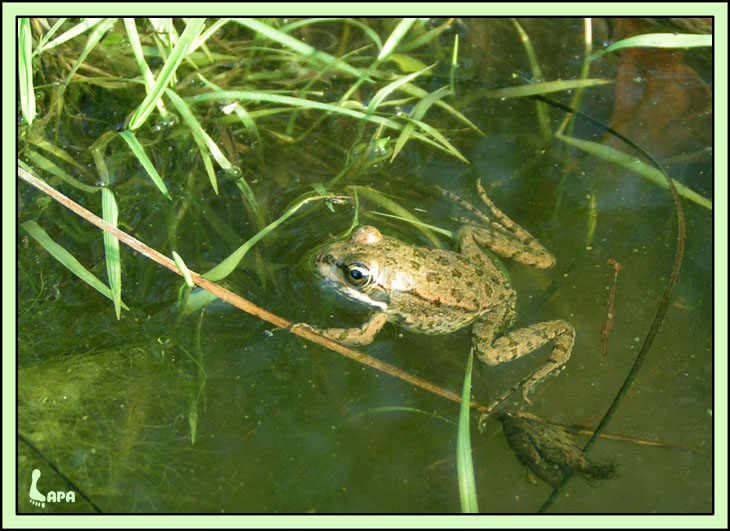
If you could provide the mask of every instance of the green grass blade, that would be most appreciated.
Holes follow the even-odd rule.
[[[213,157],[218,164],[231,178],[235,178],[235,182],[252,211],[261,223],[263,218],[254,194],[248,183],[241,174],[241,170],[230,162],[210,136],[206,133],[185,101],[174,92],[168,89],[166,93],[187,124],[201,152],[206,170],[215,193],[218,194],[217,179],[211,162],[209,154]]]
[[[457,433],[457,450],[456,454],[458,483],[461,506],[461,511],[465,513],[479,513],[476,490],[470,438],[470,398],[473,357],[473,347],[469,354],[464,381]]]
[[[215,267],[203,274],[206,279],[213,281],[218,281],[228,276],[238,265],[252,247],[259,241],[284,222],[303,206],[311,201],[325,199],[332,196],[311,196],[300,201],[289,209],[277,219],[265,227],[248,240],[225,259]]]
[[[449,73],[449,85],[451,88],[452,92],[456,93],[456,70],[458,67],[459,36],[457,32],[454,37],[454,44],[452,48],[452,58]]]
[[[170,17],[148,17],[147,20],[153,28],[155,38],[159,39],[156,44],[162,44],[164,49],[170,52],[178,40],[179,36]]]
[[[297,20],[278,29],[283,33],[289,33],[300,27],[324,22],[325,23],[331,23],[334,21],[343,22],[354,26],[358,28],[373,41],[378,50],[382,49],[383,45],[381,40],[377,34],[373,29],[359,21],[349,18],[306,18],[308,19]]]
[[[176,251],[172,251],[173,260],[178,268],[186,284],[190,288],[194,288],[195,284],[192,279],[189,269],[180,255]]]
[[[584,47],[583,52],[583,59],[580,72],[578,79],[587,79],[589,74],[592,59],[593,39],[593,27],[591,18],[584,18],[584,22],[583,43]],[[571,136],[575,125],[577,113],[567,113],[556,130],[556,133]],[[584,89],[578,87],[574,92],[569,105],[572,109],[581,110]],[[564,153],[565,158],[564,163],[567,164],[567,149]]]
[[[261,144],[261,137],[257,127],[254,119],[242,105],[236,104],[233,110],[249,133],[255,138],[257,147],[260,148]]]
[[[239,91],[216,91],[197,95],[184,100],[188,102],[195,103],[213,99],[232,100],[247,100],[259,102],[263,101],[304,108],[314,109],[336,113],[371,122],[396,130],[402,130],[404,126],[396,121],[391,119],[350,109],[346,107],[286,96],[259,92]],[[417,122],[417,126],[436,138],[436,142],[421,134],[414,133],[415,138],[455,156],[464,162],[468,162],[446,139],[443,135],[432,127],[422,122]],[[427,96],[427,91],[421,91],[421,96]],[[250,115],[258,115],[253,110]],[[436,104],[444,103],[440,99]],[[413,86],[407,84],[402,87]]]
[[[155,85],[147,94],[145,98],[133,114],[129,123],[129,129],[134,130],[138,129],[146,120],[161,98],[163,93],[171,82],[177,69],[184,58],[189,48],[200,33],[205,23],[205,19],[194,18],[189,20],[188,24],[172,50],[169,57],[165,62],[157,78]]]
[[[677,48],[708,47],[712,47],[712,35],[685,34],[663,33],[654,33],[634,36],[616,42],[608,46],[602,53],[609,53],[623,48],[638,47]]]
[[[113,300],[111,290],[105,284],[79,263],[77,259],[64,248],[58,244],[34,221],[28,221],[19,225],[52,256],[67,269],[84,282],[104,296]],[[122,300],[121,305],[125,310],[129,310],[128,306]]]
[[[414,124],[435,139],[439,146],[460,160],[467,164],[471,164],[448,140],[441,132],[429,124],[420,120],[416,120],[405,117],[404,118],[409,122]]]
[[[236,18],[235,21],[264,36],[286,47],[291,49],[302,56],[311,58],[323,65],[331,66],[337,70],[347,73],[356,77],[360,77],[361,71],[352,67],[348,64],[340,61],[336,58],[309,45],[258,20],[251,18]]]
[[[67,20],[67,18],[59,18],[55,23],[50,29],[50,30],[40,37],[38,44],[36,48],[33,52],[33,56],[36,56],[44,47],[49,40]]]
[[[535,51],[528,34],[524,30],[517,20],[513,17],[512,21],[517,31],[528,58],[532,73],[534,79],[542,79],[543,75]],[[537,100],[536,106],[539,123],[544,142],[549,142],[552,136],[546,103]]]
[[[451,21],[448,21],[435,28],[431,29],[407,42],[400,44],[398,47],[399,52],[403,53],[420,47],[439,37],[440,34],[451,27]]]
[[[194,61],[197,65],[206,65],[212,62],[231,62],[240,60],[240,56],[218,53],[205,53],[198,51],[189,52],[186,56]],[[160,58],[166,58],[168,54],[163,54],[159,49],[149,46],[142,46],[141,49],[145,57]],[[246,50],[253,50],[252,46]],[[276,50],[277,52],[281,52],[281,50]]]
[[[147,94],[154,90],[155,79],[145,59],[142,45],[136,28],[135,19],[129,18],[125,18],[123,21],[127,35],[127,39],[129,43],[136,61],[139,69],[142,74]],[[156,103],[158,109],[164,117],[167,113],[164,104],[160,97]]]
[[[140,163],[144,168],[151,179],[166,198],[172,199],[164,182],[151,161],[147,156],[142,145],[141,145],[132,131],[126,130],[118,134],[125,140],[130,149]]]
[[[427,68],[427,65],[416,58],[403,54],[398,54],[394,53],[388,57],[388,61],[396,64],[402,73],[410,73]],[[431,75],[429,72],[427,75]]]
[[[28,158],[36,167],[45,171],[59,178],[68,184],[78,189],[88,193],[94,193],[99,192],[100,188],[84,184],[80,182],[62,169],[56,164],[39,153],[33,150],[28,150],[25,154]]]
[[[81,22],[65,32],[52,41],[38,46],[35,53],[37,54],[55,47],[81,34],[100,23],[106,19],[100,18],[84,18]]]
[[[183,317],[190,315],[201,310],[218,298],[218,297],[203,289],[193,290],[183,303],[180,303],[180,316]]]
[[[507,87],[491,91],[481,93],[482,96],[490,98],[504,98],[504,99],[525,97],[588,87],[599,86],[614,83],[614,80],[602,79],[590,79],[563,80],[542,82],[512,87]]]
[[[194,103],[217,99],[228,100],[241,100],[259,102],[269,102],[298,108],[313,109],[345,115],[350,117],[375,123],[396,130],[400,130],[404,127],[394,120],[376,115],[369,115],[363,112],[336,105],[287,96],[260,92],[240,91],[216,91],[197,95],[184,100],[188,102]],[[250,116],[261,116],[267,112],[251,111]]]
[[[384,44],[377,58],[378,62],[382,61],[387,58],[400,43],[417,19],[415,18],[403,18],[394,29]]]
[[[181,98],[173,91],[168,89],[166,93],[168,97],[178,111],[190,130],[194,140],[197,144],[203,158],[204,164],[212,186],[216,194],[218,193],[217,178],[214,170],[210,161],[210,153],[214,156],[221,167],[228,171],[233,167],[210,137],[203,129],[194,114],[182,98]]]
[[[414,107],[411,114],[411,118],[415,120],[420,120],[434,103],[452,92],[451,86],[445,86],[429,94],[418,102]],[[391,158],[392,161],[411,137],[416,127],[414,123],[408,123],[403,129],[395,144]]]
[[[597,226],[598,212],[596,204],[596,193],[590,192],[588,199],[588,210],[585,247],[589,247],[592,245],[596,227]]]
[[[455,241],[456,237],[454,232],[440,227],[422,222],[416,219],[411,219],[396,215],[375,211],[370,211],[368,214],[386,217],[402,221],[440,233],[449,238]]]
[[[119,239],[104,230],[103,237],[105,252],[105,259],[109,284],[117,318],[120,319],[121,315],[121,265],[120,248]],[[114,194],[110,188],[106,187],[102,189],[102,216],[105,221],[115,227],[118,227],[118,208]]]
[[[59,147],[52,144],[47,140],[31,131],[28,136],[28,139],[31,144],[75,167],[79,172],[87,177],[91,180],[93,178],[88,169],[66,151]]]
[[[639,175],[666,189],[669,187],[665,177],[659,170],[633,156],[627,154],[617,149],[601,144],[572,137],[568,137],[561,135],[556,135],[557,138],[565,142],[591,154],[607,162],[614,163]],[[702,206],[712,211],[712,202],[679,182],[674,181],[674,185],[678,192],[681,196]]]
[[[19,167],[20,167],[27,172],[34,176],[36,175],[36,173],[34,168],[30,166],[22,160],[21,159],[17,159],[17,163]]]
[[[31,125],[36,117],[35,93],[33,78],[32,55],[32,35],[30,23],[30,19],[26,18],[19,18],[18,23],[18,86],[21,109],[21,113],[26,124]]]
[[[192,401],[190,410],[188,416],[189,425],[190,429],[191,445],[194,445],[196,440],[197,424],[198,418],[197,405],[197,401]]]
[[[355,118],[365,120],[391,128],[401,130],[402,126],[393,120],[374,115],[368,115],[362,112],[339,106],[305,99],[261,92],[239,91],[233,91],[226,90],[200,94],[184,99],[191,103],[196,103],[205,101],[218,99],[227,100],[244,100],[258,102],[268,102],[275,103],[292,107],[298,107],[306,109],[313,109],[341,114]]]
[[[479,134],[484,136],[484,133],[473,123],[460,112],[450,105],[442,100],[438,100],[436,104],[460,121],[465,124]],[[424,98],[429,92],[414,85],[409,83],[402,86],[401,91],[418,98]]]
[[[370,114],[374,113],[377,108],[386,97],[403,85],[418,77],[429,70],[436,65],[430,65],[423,69],[401,77],[378,90],[375,95],[371,99],[367,108],[367,113]]]
[[[442,243],[434,233],[430,230],[430,226],[422,222],[409,210],[405,208],[383,193],[372,188],[354,185],[346,187],[350,191],[356,194],[364,197],[385,209],[393,213],[399,218],[408,222],[419,228],[424,236],[432,243],[434,247],[441,248],[443,247]]]
[[[58,98],[59,107],[63,102],[62,95],[68,85],[78,69],[84,62],[88,55],[101,40],[109,29],[111,29],[116,22],[116,18],[106,18],[100,20],[98,24],[94,25],[93,30],[88,38],[84,48],[79,56],[76,60],[59,91]]]
[[[234,112],[238,116],[244,126],[254,137],[259,145],[261,140],[260,134],[253,118],[243,106],[237,102],[233,102],[232,107],[228,107],[228,110],[224,110],[225,115]],[[198,74],[198,78],[208,87],[214,91],[221,91],[223,89],[210,81],[200,74]]]
[[[217,31],[226,24],[232,20],[229,18],[221,18],[216,21],[208,28],[199,35],[194,41],[190,47],[187,55],[189,56],[197,50],[200,46],[204,45],[207,40]]]
[[[123,22],[127,36],[127,40],[129,43],[135,59],[142,74],[145,85],[148,91],[152,89],[155,82],[154,77],[149,67],[144,59],[144,54],[143,47],[136,28],[136,23],[134,18],[124,18]]]
[[[512,18],[511,20],[516,30],[524,48],[533,76],[539,79],[543,77],[540,65],[528,34],[524,30],[517,20],[518,19]]]

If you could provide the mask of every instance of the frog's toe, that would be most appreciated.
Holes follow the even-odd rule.
[[[293,323],[286,329],[290,332],[298,335],[298,332],[303,329],[309,331],[322,334],[322,331],[318,328],[314,326],[303,322]]]
[[[532,403],[528,395],[533,391],[535,384],[533,383],[528,383],[524,385],[523,385],[521,389],[521,393],[523,398],[528,405],[532,405]]]

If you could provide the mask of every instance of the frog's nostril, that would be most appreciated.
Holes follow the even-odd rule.
[[[314,262],[317,264],[329,264],[334,263],[334,259],[333,255],[329,254],[317,254],[315,257]]]

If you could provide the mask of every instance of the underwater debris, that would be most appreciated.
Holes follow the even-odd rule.
[[[529,413],[501,412],[495,417],[502,423],[505,436],[510,446],[520,462],[553,487],[559,486],[570,471],[576,472],[589,482],[614,478],[616,465],[599,463],[588,459],[581,448],[558,426]]]

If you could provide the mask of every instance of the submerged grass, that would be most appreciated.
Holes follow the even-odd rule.
[[[631,155],[610,146],[578,138],[561,135],[557,135],[557,139],[574,146],[607,162],[616,164],[627,169],[663,188],[669,189],[669,185],[664,175],[653,166]],[[712,211],[712,202],[681,183],[673,182],[679,195],[707,209]]]
[[[602,51],[602,53],[608,53],[625,48],[640,47],[673,48],[711,47],[713,43],[712,35],[692,34],[662,33],[649,33],[626,38],[611,44]]]
[[[470,425],[470,406],[472,368],[474,353],[472,348],[468,357],[465,375],[464,379],[457,434],[457,450],[456,454],[457,466],[457,471],[461,509],[465,513],[479,513],[472,455]]]
[[[281,216],[259,231],[231,254],[212,269],[202,275],[207,279],[213,281],[218,281],[230,275],[243,259],[251,248],[262,239],[297,212],[303,206],[313,201],[330,199],[330,196],[315,195],[317,196],[306,197],[285,211]]]
[[[32,36],[30,24],[30,20],[26,18],[22,18],[18,20],[18,70],[19,92],[20,105],[23,118],[27,124],[32,124],[35,118],[36,113],[35,98],[35,93],[33,81],[32,52]]]
[[[130,118],[128,128],[133,131],[139,128],[146,120],[160,101],[165,90],[172,82],[178,68],[203,28],[205,19],[190,19],[186,25],[185,29],[167,58],[153,86],[149,87],[147,95],[134,112]],[[149,73],[149,69],[143,67],[142,74]]]
[[[67,250],[55,242],[40,225],[34,221],[28,221],[21,224],[21,228],[25,231],[68,270],[105,297],[114,300],[114,296],[113,291],[87,269]],[[121,308],[128,310],[128,306],[122,301],[120,301]]]
[[[98,44],[104,36],[115,24],[117,19],[112,18],[100,20],[98,24],[91,26],[92,29],[83,49],[77,57],[70,71],[61,85],[56,96],[58,109],[60,113],[64,104],[63,94],[77,71],[84,63],[87,57]]]
[[[538,80],[543,80],[543,75],[542,70],[535,51],[529,36],[522,27],[517,20],[513,18],[512,22],[516,30],[523,45],[533,75],[533,79]],[[550,127],[548,111],[545,103],[537,101],[536,105],[538,120],[540,127],[541,133],[545,142],[549,141],[552,135]]]
[[[105,231],[103,237],[105,253],[105,260],[107,268],[107,274],[117,319],[121,317],[121,292],[122,288],[121,277],[121,261],[119,240]],[[108,188],[103,188],[101,192],[102,200],[102,218],[112,226],[117,227],[119,212],[117,202],[114,193]]]
[[[146,154],[144,148],[131,131],[126,130],[120,132],[119,135],[128,145],[130,149],[152,180],[159,190],[166,198],[171,199],[168,189],[152,162]]]

